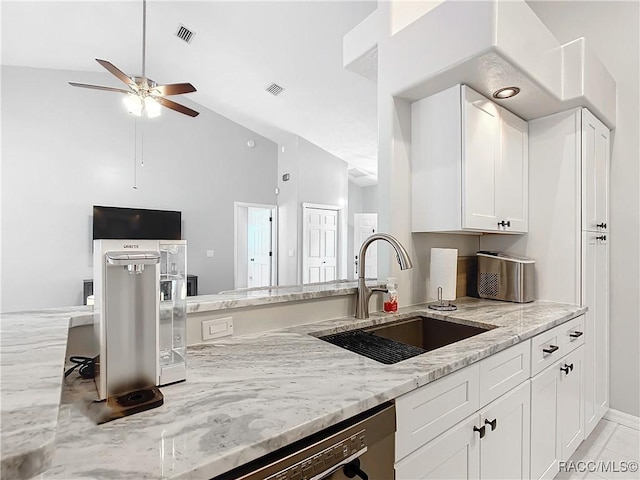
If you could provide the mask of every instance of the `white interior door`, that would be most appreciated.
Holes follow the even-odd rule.
[[[360,270],[361,261],[358,257],[361,246],[368,237],[377,232],[377,223],[378,217],[377,213],[356,213],[354,217],[354,268],[355,278],[357,278]],[[365,278],[377,278],[377,241],[368,246],[365,262]]]
[[[270,208],[248,207],[247,250],[248,261],[247,280],[247,284],[248,288],[255,287],[269,286],[271,282],[272,248],[271,242],[272,236],[272,211]]]
[[[303,248],[303,283],[310,283],[332,281],[337,278],[338,222],[338,210],[328,209],[303,207],[304,223]]]

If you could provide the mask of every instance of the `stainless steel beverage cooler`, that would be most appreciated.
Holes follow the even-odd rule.
[[[157,241],[137,240],[95,240],[94,245],[94,328],[99,346],[99,356],[96,371],[96,382],[100,399],[115,397],[130,391],[157,385],[158,375],[158,327],[160,255]]]
[[[118,397],[130,392],[186,380],[186,241],[132,240],[94,240],[94,329],[99,347],[99,355],[96,367],[96,382],[100,400]]]

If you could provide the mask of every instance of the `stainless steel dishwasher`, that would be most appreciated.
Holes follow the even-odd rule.
[[[312,435],[217,477],[212,480],[340,480],[354,478],[364,480],[394,480],[394,453],[396,424],[395,415],[395,406],[391,403],[386,403]]]

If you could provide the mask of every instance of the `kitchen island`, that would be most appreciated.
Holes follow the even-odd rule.
[[[189,347],[187,381],[162,388],[166,403],[159,408],[99,426],[92,423],[82,412],[83,401],[77,397],[81,381],[74,374],[65,382],[55,430],[55,445],[48,450],[53,458],[52,466],[43,473],[44,478],[210,478],[415,389],[536,335],[585,312],[585,307],[547,302],[519,304],[473,299],[458,300],[459,311],[435,312],[424,305],[403,308],[396,315],[373,314],[370,319],[360,320],[348,317],[248,335],[224,338],[208,345]],[[324,342],[318,336],[402,319],[417,314],[491,329],[481,334],[393,365],[385,365]],[[5,408],[5,376],[3,371],[3,422],[12,415]],[[4,462],[5,430],[3,426],[2,440]]]

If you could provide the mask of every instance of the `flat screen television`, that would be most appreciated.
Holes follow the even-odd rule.
[[[181,211],[175,211],[143,209],[101,206],[93,205],[93,239],[113,239],[160,240],[181,240]]]

